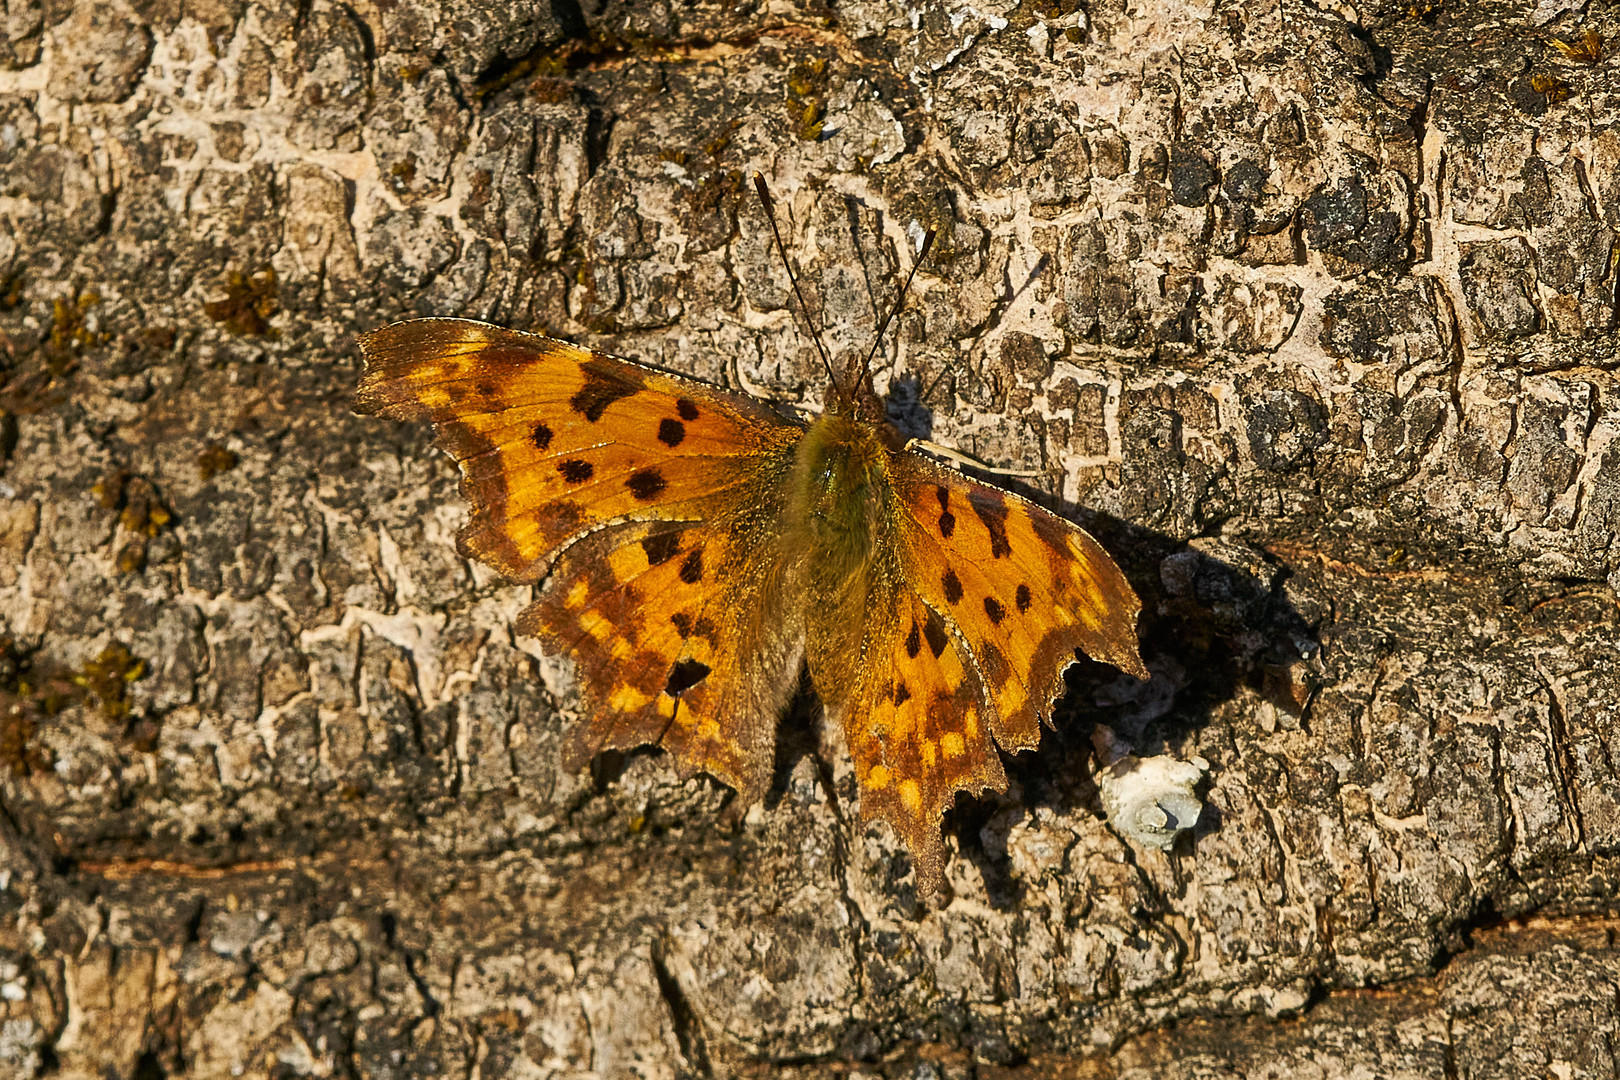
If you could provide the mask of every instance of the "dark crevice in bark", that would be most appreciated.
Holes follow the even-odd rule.
[[[700,1016],[695,1013],[678,981],[670,971],[665,960],[663,940],[655,939],[651,953],[651,961],[659,990],[669,1014],[670,1019],[681,1053],[697,1076],[708,1077],[714,1075],[709,1059]]]

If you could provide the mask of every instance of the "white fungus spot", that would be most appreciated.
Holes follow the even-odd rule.
[[[1093,737],[1099,763],[1095,778],[1106,815],[1116,831],[1134,847],[1170,850],[1179,834],[1194,827],[1202,810],[1202,803],[1193,790],[1209,767],[1207,760],[1197,756],[1185,761],[1168,755],[1140,758],[1129,752],[1131,748],[1106,728],[1098,728]]]

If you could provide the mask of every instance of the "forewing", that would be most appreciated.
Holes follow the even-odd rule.
[[[1075,649],[1144,679],[1148,675],[1139,655],[1136,622],[1141,603],[1117,565],[1089,534],[1025,499],[945,469],[914,453],[897,454],[892,475],[900,509],[898,531],[905,577],[926,604],[940,614],[954,637],[963,641],[986,688],[990,728],[1001,747],[1013,751],[1034,747],[1061,687],[1061,672],[1073,661]]]
[[[472,516],[458,539],[463,551],[518,581],[538,581],[565,544],[609,522],[652,519],[711,520],[750,496],[764,467],[783,460],[803,431],[761,403],[563,342],[464,319],[423,319],[389,325],[360,338],[366,365],[355,399],[355,411],[435,424],[438,444],[458,461]]]

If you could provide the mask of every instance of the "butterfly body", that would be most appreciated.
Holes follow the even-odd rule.
[[[791,487],[784,502],[787,512],[788,548],[798,548],[816,569],[813,580],[855,580],[877,569],[881,550],[893,541],[889,533],[895,519],[890,478],[890,452],[877,426],[829,413],[814,421],[801,441]]]
[[[859,681],[866,640],[889,621],[901,577],[896,547],[894,494],[890,476],[894,452],[884,426],[829,412],[812,423],[800,446],[798,465],[787,501],[790,522],[782,552],[791,577],[801,583],[794,600],[806,630],[807,662],[812,683],[831,714],[836,716]]]
[[[685,772],[708,771],[754,802],[769,789],[777,723],[805,668],[829,715],[842,723],[861,787],[863,815],[888,820],[910,845],[925,889],[941,881],[940,818],[958,790],[1003,790],[1006,782],[997,751],[1033,748],[1076,648],[1142,676],[1133,623],[1141,605],[1114,563],[1086,533],[1017,496],[977,483],[910,450],[857,378],[807,425],[760,402],[568,344],[464,320],[433,319],[394,324],[361,339],[367,365],[356,399],[357,410],[434,423],[440,444],[459,462],[472,511],[460,547],[516,580],[542,584],[518,628],[576,662],[584,708],[568,739],[564,764],[580,768],[599,750],[659,743]]]

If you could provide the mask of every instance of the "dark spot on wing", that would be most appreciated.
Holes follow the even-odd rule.
[[[483,399],[488,400],[496,398],[498,394],[498,388],[496,384],[487,380],[481,380],[476,385],[476,390],[479,397]]]
[[[993,597],[985,597],[984,606],[986,612],[993,624],[999,625],[1007,613],[1002,605]]]
[[[1011,668],[1002,652],[995,645],[985,642],[980,645],[977,655],[980,665],[989,681],[998,688],[1006,683],[1011,674]]]
[[[697,406],[690,399],[678,398],[676,404],[677,412],[681,419],[689,422],[697,419],[699,412]]]
[[[584,384],[569,400],[570,407],[590,422],[597,422],[608,407],[616,401],[633,395],[642,387],[641,379],[625,372],[634,371],[619,363],[591,360],[581,365],[585,378]]]
[[[695,636],[705,638],[713,642],[716,630],[714,623],[706,617],[699,617],[694,620],[690,614],[683,612],[678,612],[671,616],[671,623],[676,627],[677,631],[683,639]]]
[[[533,427],[531,434],[531,442],[539,451],[545,451],[551,443],[554,433],[545,423],[536,423]]]
[[[1032,602],[1031,592],[1026,584],[1021,584],[1016,588],[1015,599],[1017,610],[1021,613],[1027,612]]]
[[[702,580],[703,572],[702,549],[698,548],[691,551],[681,565],[678,574],[681,581],[688,584],[696,584]]]
[[[1028,519],[1038,539],[1045,544],[1061,557],[1067,558],[1069,553],[1069,534],[1072,526],[1056,516],[1037,507],[1031,507],[1028,513]]]
[[[644,502],[654,499],[665,490],[667,484],[661,472],[656,468],[645,468],[632,473],[626,481],[626,486],[635,498]]]
[[[897,683],[894,689],[893,700],[896,708],[911,698],[911,693],[904,683]]]
[[[936,492],[941,511],[938,521],[938,527],[943,538],[949,538],[953,534],[956,520],[954,514],[949,511],[949,490],[944,486],[938,486]]]
[[[688,658],[678,661],[673,667],[665,687],[665,693],[671,696],[677,696],[686,690],[694,686],[709,674],[712,669],[698,660]]]
[[[658,432],[658,439],[666,445],[672,448],[679,445],[685,438],[685,426],[679,421],[674,419],[666,418],[660,421]]]
[[[578,530],[586,521],[585,512],[579,504],[571,501],[559,501],[547,505],[544,521],[545,528],[553,535],[568,535]]]
[[[945,598],[951,605],[956,603],[963,597],[963,587],[953,569],[947,569],[942,580]]]
[[[1004,498],[998,493],[986,489],[970,492],[968,497],[970,505],[987,529],[990,535],[992,556],[998,558],[1008,555],[1011,551],[1006,532],[1007,507]]]
[[[559,463],[558,470],[565,482],[572,484],[582,483],[590,479],[594,472],[594,466],[589,462],[577,459],[570,459]]]
[[[661,686],[657,679],[657,672],[663,668],[664,658],[652,651],[640,651],[623,667],[625,683],[645,694],[652,695],[660,692]]]
[[[948,644],[948,635],[942,619],[930,608],[923,629],[923,634],[933,655],[936,659],[940,657]]]
[[[918,656],[921,646],[918,626],[914,618],[910,631],[905,640],[905,647],[908,657],[914,659]]]
[[[640,542],[650,566],[659,565],[667,561],[680,551],[680,538],[677,532],[666,532],[649,537]]]

